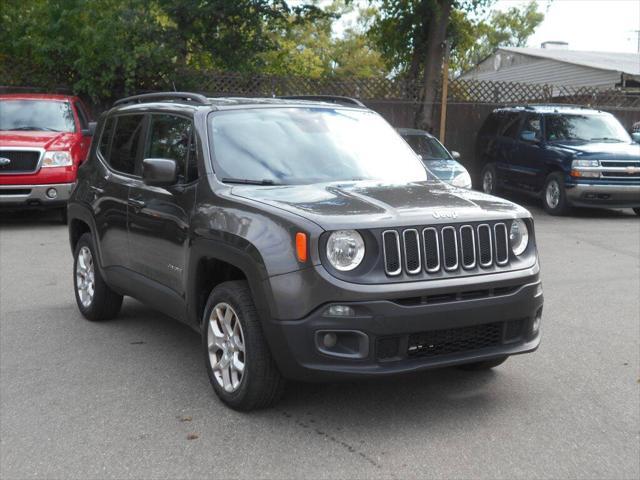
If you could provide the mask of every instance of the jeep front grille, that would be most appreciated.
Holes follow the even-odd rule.
[[[431,274],[444,271],[449,272],[506,265],[509,260],[509,243],[506,223],[499,222],[492,225],[487,224],[473,225],[468,224],[427,227],[422,229],[414,228],[386,230],[382,234],[385,272],[389,276],[396,276],[402,273],[413,275],[424,272]]]

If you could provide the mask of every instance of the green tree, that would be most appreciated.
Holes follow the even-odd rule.
[[[236,71],[255,71],[259,66],[259,55],[276,47],[270,33],[280,30],[288,20],[310,19],[321,11],[313,5],[302,4],[292,8],[283,0],[139,0],[4,0],[0,16],[4,34],[0,38],[0,83],[17,85],[30,85],[48,88],[65,85],[82,94],[107,101],[136,91],[171,87],[175,83],[182,85],[188,84],[192,75],[204,69],[228,69]]]
[[[538,11],[537,3],[532,0],[527,4],[519,7],[512,7],[505,11],[492,12],[488,19],[474,22],[464,15],[453,15],[451,22],[452,29],[451,36],[454,40],[451,58],[452,70],[456,73],[462,73],[475,65],[490,55],[499,47],[513,46],[522,47],[526,45],[528,39],[544,19],[544,13]]]
[[[334,36],[333,31],[334,22],[355,8],[352,3],[346,0],[335,0],[324,8],[321,16],[316,14],[313,21],[302,21],[292,15],[281,30],[272,34],[272,40],[277,47],[261,55],[262,71],[273,74],[306,76],[314,78],[325,77],[362,77],[381,76],[387,73],[383,59],[366,32],[366,24],[371,20],[374,10],[370,8],[359,9],[358,22],[345,28],[341,36]]]

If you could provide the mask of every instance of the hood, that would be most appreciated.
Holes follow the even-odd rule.
[[[550,148],[560,150],[572,154],[577,157],[583,158],[606,159],[640,160],[640,144],[632,143],[613,143],[609,142],[587,143],[568,142],[566,143],[556,142],[548,145]]]
[[[478,192],[454,187],[440,182],[420,182],[398,185],[367,181],[359,182],[263,187],[251,186],[233,186],[232,195],[277,207],[311,220],[326,230],[349,228],[378,228],[472,221],[493,220],[530,216],[527,210],[508,201]]]
[[[0,147],[26,147],[43,148],[47,150],[69,150],[75,138],[75,134],[71,132],[53,132],[31,131],[0,131]]]

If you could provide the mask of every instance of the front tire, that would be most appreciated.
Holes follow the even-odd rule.
[[[494,164],[487,164],[483,169],[481,175],[481,179],[482,191],[487,194],[493,195],[497,195],[499,193],[498,184],[497,172]]]
[[[463,370],[470,371],[477,371],[488,370],[496,367],[502,364],[507,360],[508,356],[496,357],[498,358],[478,362],[460,365],[457,367]]]
[[[552,215],[565,215],[570,211],[570,207],[566,195],[563,176],[560,172],[554,172],[547,176],[542,194],[542,199],[545,210]]]
[[[81,236],[76,245],[74,255],[74,287],[76,300],[79,310],[85,318],[91,321],[100,321],[112,319],[117,315],[121,307],[123,297],[112,290],[103,280],[97,262],[96,250],[90,233],[86,233]]]
[[[247,281],[229,281],[221,284],[213,289],[206,304],[202,326],[202,344],[207,372],[214,391],[224,403],[235,410],[246,411],[269,407],[278,401],[283,394],[285,382],[276,365],[262,331],[261,323],[254,304]]]

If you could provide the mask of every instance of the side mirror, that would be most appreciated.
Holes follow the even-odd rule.
[[[177,164],[175,160],[158,158],[148,158],[143,160],[142,177],[145,184],[152,186],[170,186],[176,184],[178,179]]]
[[[632,139],[635,143],[639,143],[640,145],[640,132],[633,132],[631,135]]]
[[[528,142],[537,142],[537,140],[535,132],[531,131],[522,131],[520,136],[521,140]]]
[[[82,132],[83,136],[93,136],[95,132],[97,124],[96,122],[90,122],[88,123],[88,127],[87,129],[83,129]]]
[[[461,156],[459,152],[455,151],[451,151],[451,156],[452,154],[453,159],[458,160],[462,157]]]

